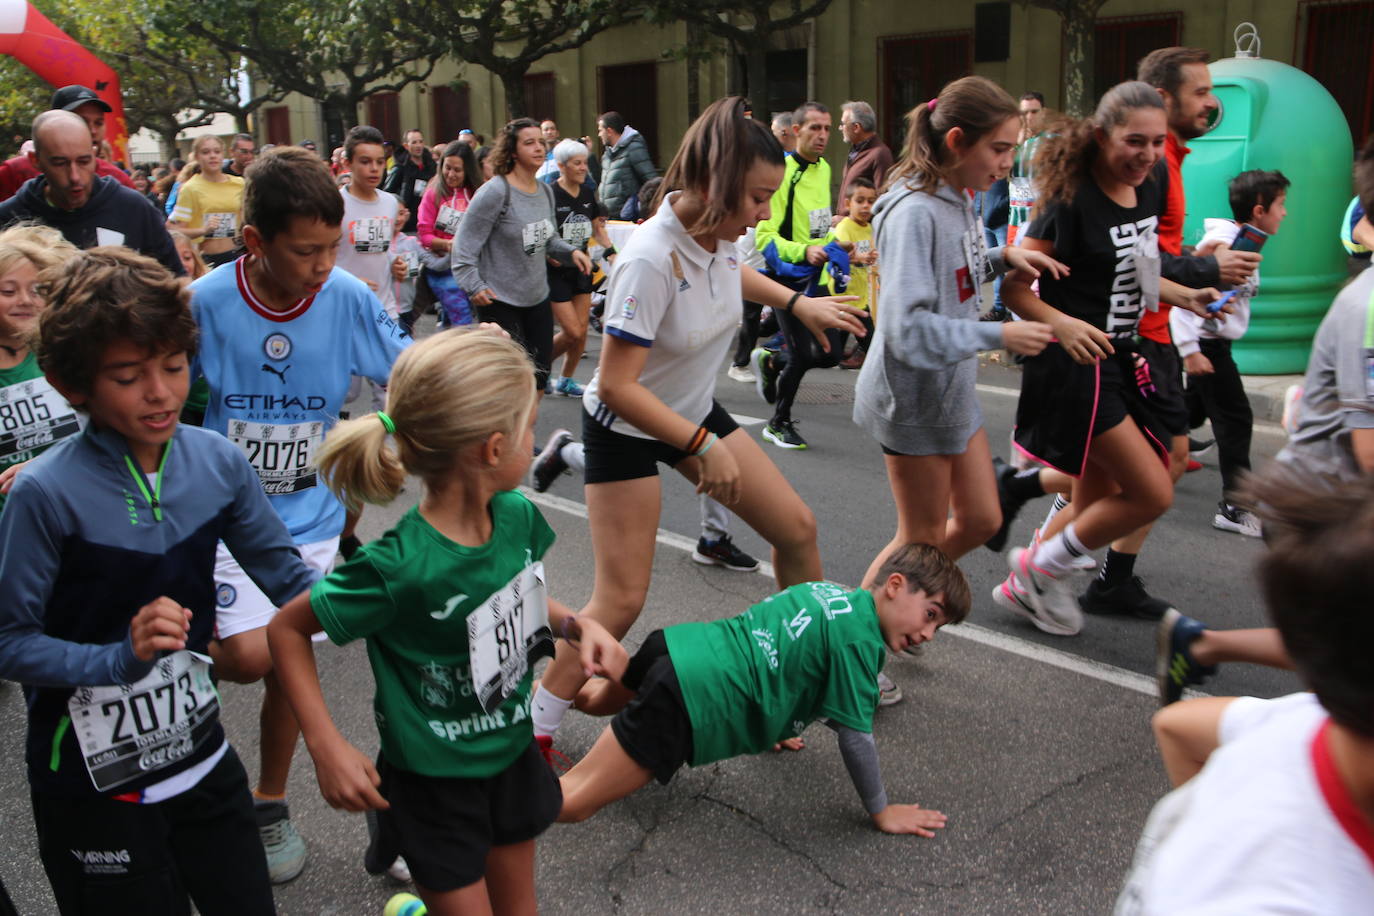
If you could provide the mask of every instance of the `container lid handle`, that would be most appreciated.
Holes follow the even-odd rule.
[[[1261,40],[1256,26],[1249,22],[1241,22],[1234,31],[1233,36],[1236,47],[1235,58],[1251,59],[1261,57]]]

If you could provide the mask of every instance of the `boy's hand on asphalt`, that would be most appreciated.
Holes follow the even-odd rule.
[[[913,834],[929,838],[934,838],[934,830],[946,827],[947,817],[940,812],[923,808],[918,805],[903,805],[891,804],[882,811],[872,816],[874,823],[883,832],[893,834]]]

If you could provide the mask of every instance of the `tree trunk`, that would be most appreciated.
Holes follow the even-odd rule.
[[[686,24],[686,51],[685,62],[687,70],[687,99],[688,119],[689,123],[695,121],[701,111],[700,98],[700,71],[698,57],[698,47],[701,41],[700,28],[693,22],[689,20]]]
[[[232,112],[236,125],[236,132],[247,134],[251,133],[249,126],[248,116],[248,112],[242,109],[238,109]]]
[[[1075,117],[1085,117],[1091,112],[1096,94],[1094,83],[1095,55],[1094,40],[1096,3],[1072,2],[1062,12],[1064,61],[1063,71],[1064,87],[1063,109],[1066,113]]]
[[[746,51],[747,73],[747,90],[748,96],[755,109],[771,115],[767,71],[767,45],[760,35]]]
[[[178,132],[174,126],[170,129],[170,133],[167,129],[158,129],[156,132],[159,138],[159,145],[162,161],[166,162],[170,162],[172,158],[177,158],[179,154],[176,143],[176,137]]]
[[[526,116],[526,107],[524,77],[527,69],[506,69],[499,74],[506,98],[506,104],[509,121]]]

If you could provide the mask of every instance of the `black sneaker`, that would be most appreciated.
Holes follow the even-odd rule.
[[[758,560],[744,552],[734,545],[729,535],[725,534],[715,541],[708,541],[705,537],[701,537],[691,557],[697,564],[723,567],[730,570],[741,571],[755,571],[758,567]]]
[[[1189,454],[1192,458],[1196,459],[1210,455],[1216,444],[1216,439],[1201,440],[1190,437],[1188,439]]]
[[[998,531],[984,543],[986,547],[994,552],[1001,552],[1005,547],[1008,539],[1010,527],[1026,502],[1014,497],[1009,490],[1009,481],[1018,474],[1017,469],[995,456],[993,461],[1002,516],[1002,524]]]
[[[531,466],[531,481],[533,489],[540,493],[545,492],[559,476],[568,469],[568,465],[561,455],[562,447],[575,441],[571,433],[565,429],[559,429],[554,431]]]
[[[361,546],[361,542],[354,534],[340,539],[338,551],[347,562]]]
[[[1191,653],[1191,644],[1200,637],[1205,628],[1201,622],[1170,608],[1162,618],[1157,630],[1156,676],[1161,706],[1166,706],[1180,699],[1185,687],[1200,684],[1217,673],[1217,666],[1202,666]]]
[[[776,400],[776,391],[777,371],[773,367],[771,351],[763,347],[758,347],[751,352],[750,359],[753,369],[757,391],[760,397],[769,404],[773,404]]]
[[[978,320],[985,322],[1006,322],[1010,317],[1010,312],[1004,307],[997,307],[995,306],[986,313],[979,316]]]
[[[1170,603],[1147,594],[1140,576],[1132,576],[1128,581],[1113,587],[1108,587],[1100,577],[1093,579],[1085,593],[1078,600],[1083,612],[1104,616],[1122,616],[1154,621],[1160,620],[1171,608]]]
[[[784,449],[803,450],[809,447],[807,443],[796,430],[796,422],[793,420],[771,421],[763,430],[762,434],[763,438]]]

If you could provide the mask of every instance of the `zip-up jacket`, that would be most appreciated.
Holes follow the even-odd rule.
[[[286,528],[272,508],[253,469],[235,445],[211,430],[180,426],[165,451],[160,472],[151,481],[131,457],[126,440],[116,432],[90,425],[83,434],[61,442],[31,463],[17,479],[0,519],[0,579],[7,595],[0,607],[0,676],[23,683],[28,707],[27,763],[31,787],[38,792],[73,797],[97,795],[68,715],[68,703],[75,687],[131,684],[146,676],[155,665],[134,656],[129,623],[142,607],[163,595],[192,611],[186,649],[206,655],[216,619],[215,551],[220,539],[264,592],[279,606],[311,586],[317,575],[304,564]],[[135,792],[192,767],[213,754],[225,741],[217,715],[209,735],[192,754],[119,787],[119,793]]]
[[[772,197],[769,218],[758,224],[755,239],[756,247],[767,256],[770,246],[774,248],[779,260],[794,263],[804,263],[806,248],[811,245],[824,245],[834,238],[831,222],[831,176],[829,164],[822,157],[813,164],[794,154],[787,156],[783,181]],[[787,201],[795,183],[789,222],[787,211]]]

